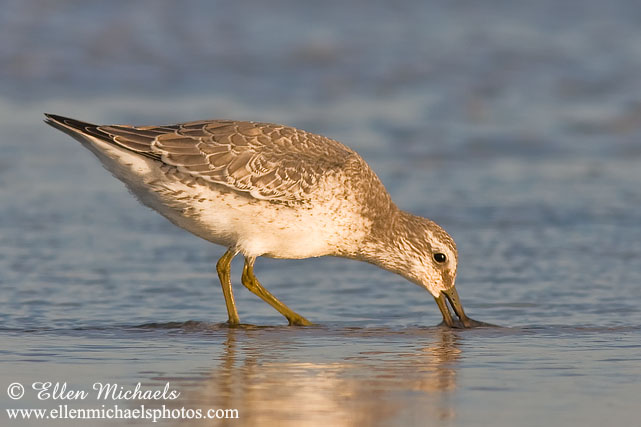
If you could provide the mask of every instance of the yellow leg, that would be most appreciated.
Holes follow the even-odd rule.
[[[235,303],[232,289],[230,273],[232,260],[237,253],[236,251],[230,249],[218,260],[216,267],[219,278],[222,288],[228,313],[228,323],[231,325],[238,325],[240,322]]]
[[[289,325],[308,326],[313,324],[308,320],[293,311],[279,300],[262,286],[255,276],[253,269],[255,258],[247,258],[246,256],[242,276],[242,283],[251,291],[273,307],[284,316],[288,319]]]

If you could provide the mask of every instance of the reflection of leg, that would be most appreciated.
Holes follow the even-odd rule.
[[[255,258],[250,258],[246,257],[242,275],[242,283],[251,291],[273,307],[288,319],[290,325],[308,326],[312,324],[306,319],[293,311],[280,301],[262,286],[255,276],[253,269]]]
[[[230,272],[231,266],[231,262],[237,252],[231,249],[230,249],[218,260],[216,267],[223,292],[228,313],[228,323],[231,325],[237,325],[240,323],[234,299],[231,282]]]

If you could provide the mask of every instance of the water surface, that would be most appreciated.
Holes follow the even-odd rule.
[[[172,407],[239,409],[239,419],[218,423],[232,425],[573,425],[636,424],[639,418],[638,397],[641,393],[641,131],[641,55],[641,9],[635,1],[595,2],[477,2],[329,2],[313,6],[285,0],[277,2],[138,2],[7,2],[0,18],[0,220],[0,393],[3,408],[56,407],[57,402],[39,401],[31,390],[18,402],[6,397],[9,383],[62,382],[86,390],[96,381],[161,388],[168,382],[182,394]],[[232,267],[238,310],[245,327],[229,329],[214,264],[225,250],[193,237],[142,206],[75,141],[41,123],[45,111],[91,121],[157,124],[213,117],[275,121],[331,136],[356,149],[375,169],[400,207],[436,220],[454,236],[461,254],[457,285],[469,316],[503,327],[453,331],[435,326],[442,320],[431,296],[402,278],[365,264],[333,258],[294,261],[259,259],[255,273],[269,290],[319,326],[288,328],[283,318],[239,284],[240,259]],[[7,421],[3,425],[49,425],[54,421]],[[179,425],[182,421],[163,420],[159,425]],[[118,425],[115,421],[97,421],[95,425]],[[123,402],[131,409],[141,402]]]

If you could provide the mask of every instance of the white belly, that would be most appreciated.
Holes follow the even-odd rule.
[[[323,204],[317,204],[312,207],[292,207],[251,198],[219,186],[214,186],[196,179],[195,185],[187,185],[180,181],[172,181],[144,188],[147,194],[140,197],[145,203],[153,207],[177,225],[207,240],[229,247],[234,247],[244,254],[250,256],[267,256],[275,258],[304,258],[338,254],[345,249],[346,245],[355,246],[364,236],[364,232],[357,232],[355,225],[356,215],[338,206]]]

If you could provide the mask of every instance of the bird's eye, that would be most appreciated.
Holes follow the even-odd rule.
[[[445,262],[447,260],[447,256],[443,253],[442,253],[438,252],[440,253],[434,253],[433,256],[434,261],[440,264]]]

